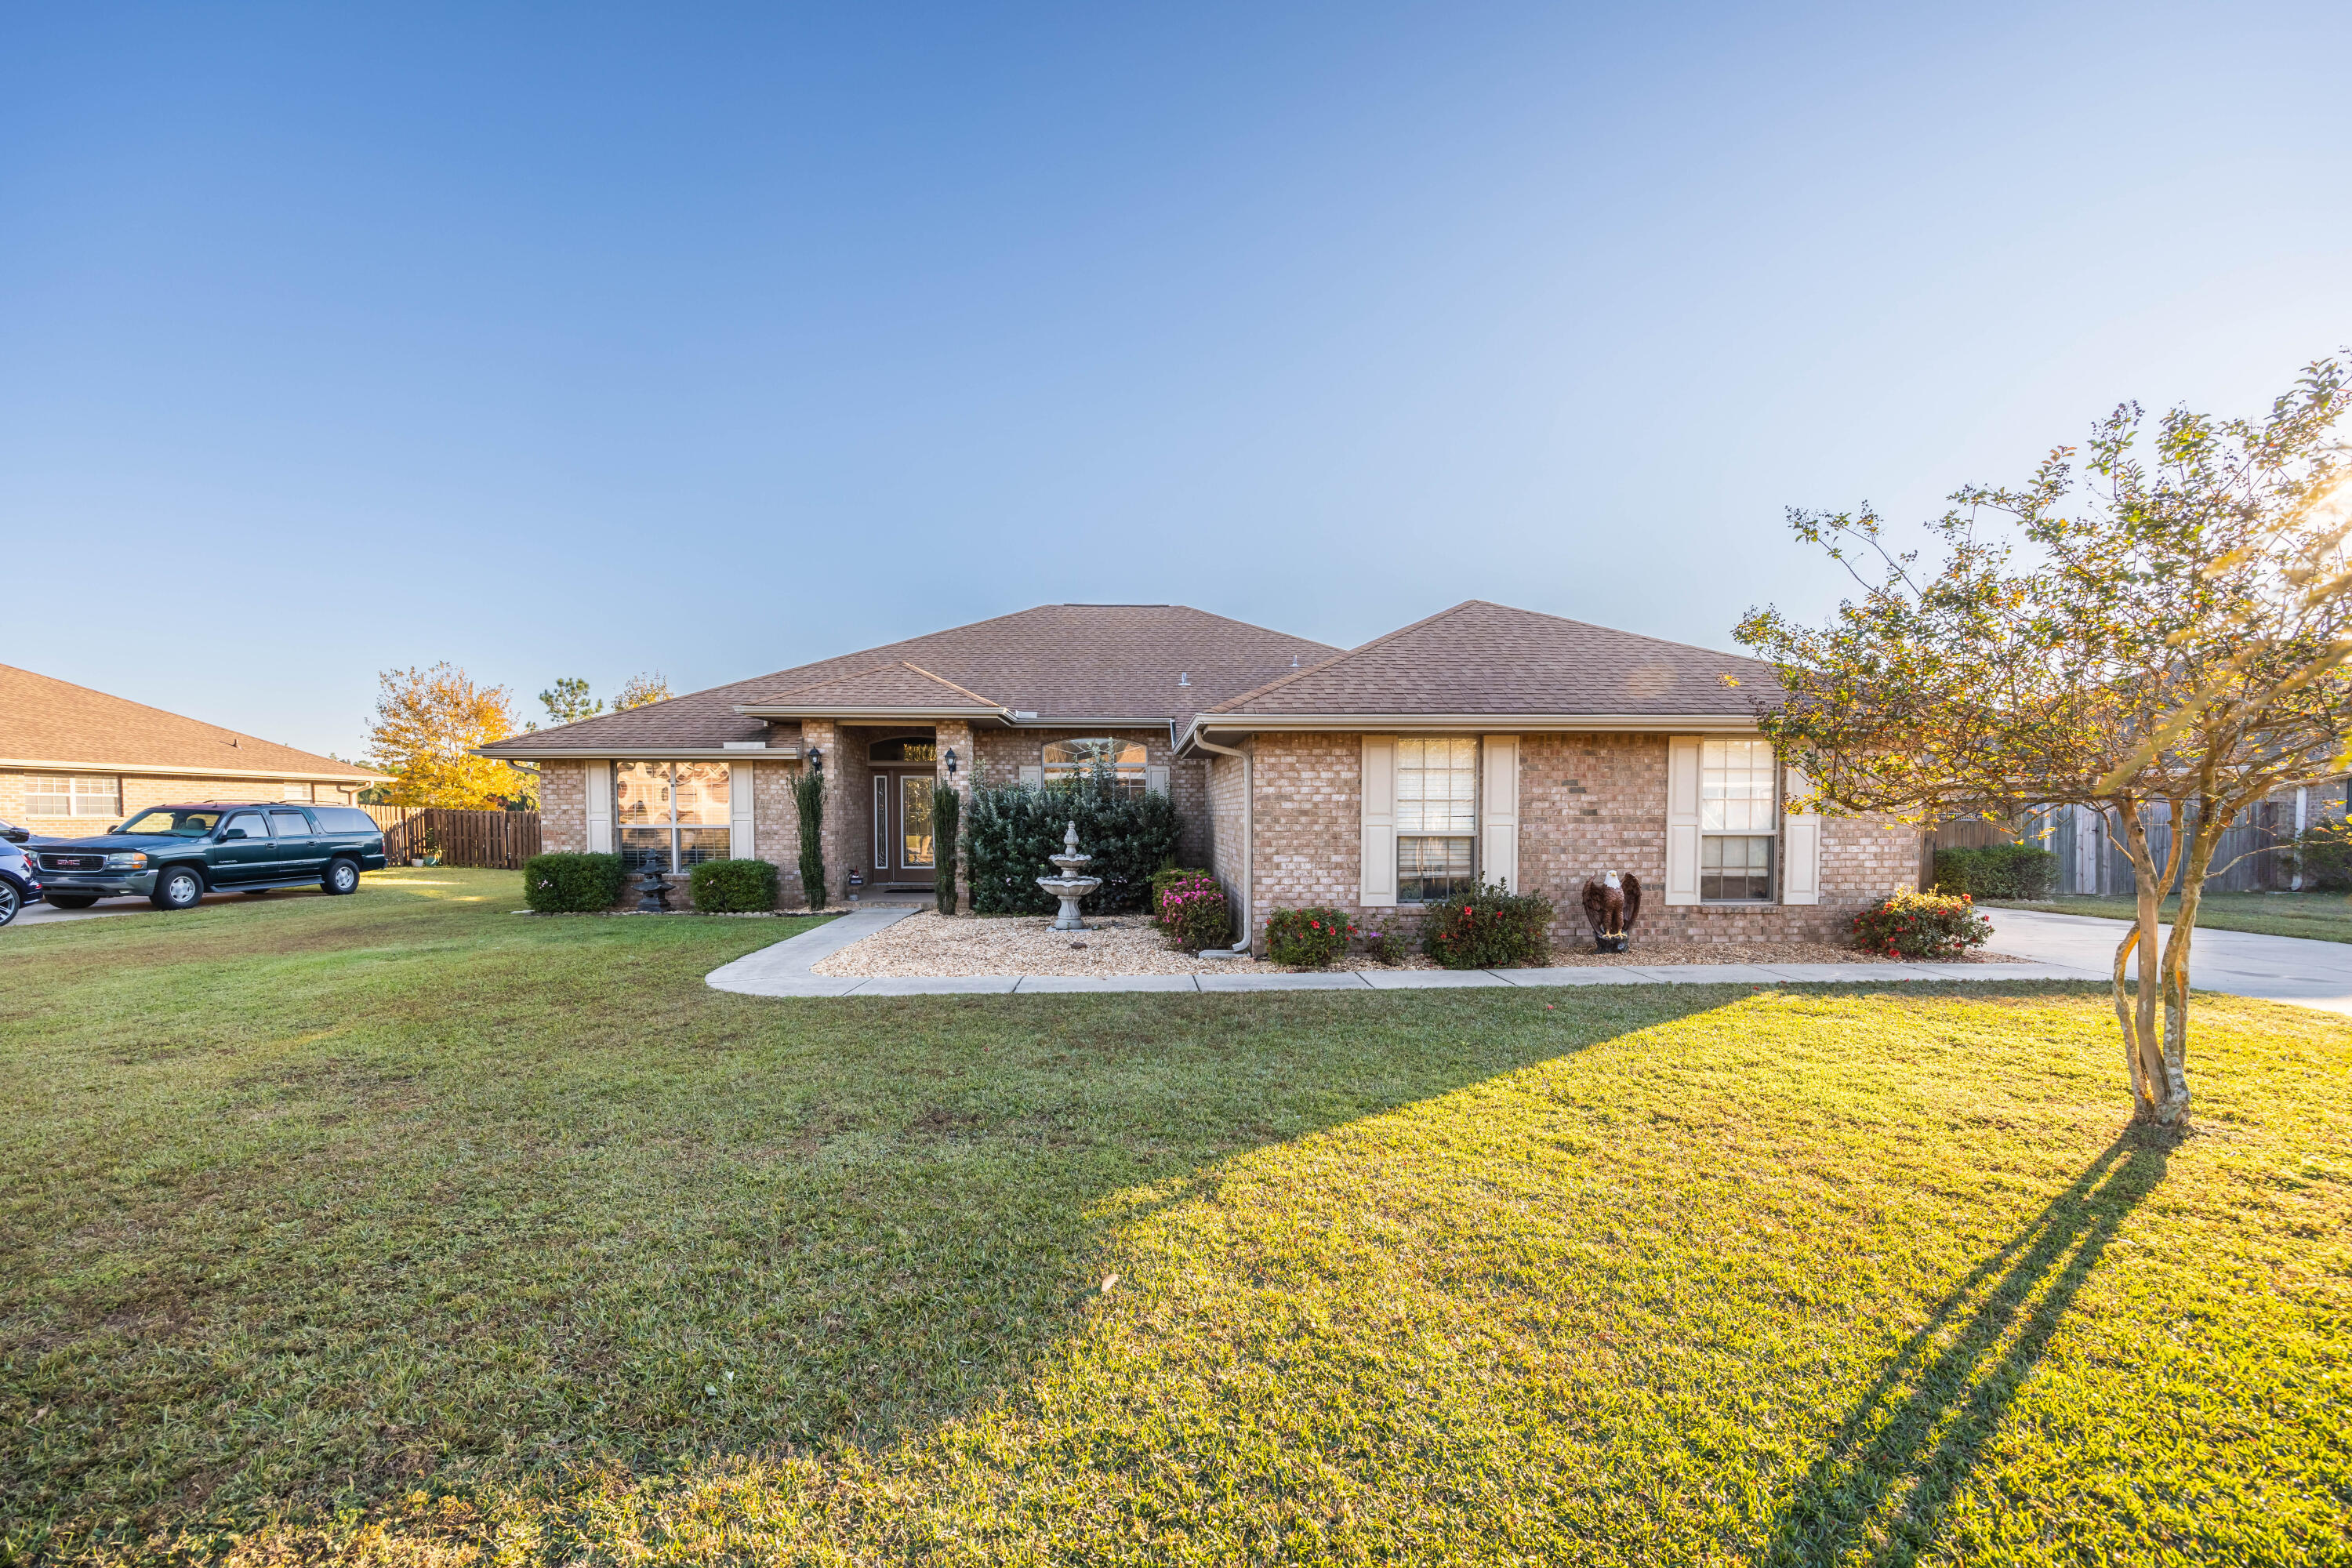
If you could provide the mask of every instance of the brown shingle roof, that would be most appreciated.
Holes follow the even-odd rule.
[[[971,697],[1050,722],[1057,718],[1188,723],[1201,706],[1263,684],[1297,664],[1313,665],[1339,651],[1325,645],[1181,605],[1045,605],[520,737],[483,749],[488,754],[563,750],[593,756],[606,751],[717,748],[728,741],[761,739],[768,732],[761,719],[734,711],[738,705],[823,710],[896,704],[807,699],[807,689],[905,664],[966,694],[961,700],[943,690],[935,700],[942,714],[971,707]]]
[[[820,707],[865,708],[900,708],[931,711],[978,709],[994,712],[1003,706],[904,660],[791,689],[771,700]]]
[[[1474,599],[1208,709],[1203,719],[1261,715],[1483,715],[1751,718],[1757,700],[1769,701],[1780,692],[1770,667],[1756,660]]]
[[[0,764],[137,770],[195,771],[228,777],[248,774],[299,781],[328,779],[373,780],[382,776],[355,765],[247,735],[11,666],[0,665]]]

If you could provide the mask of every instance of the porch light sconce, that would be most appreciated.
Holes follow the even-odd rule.
[[[945,749],[944,759],[948,779],[952,783],[956,775],[958,764],[957,756],[953,747]]]
[[[807,760],[811,772],[821,776],[823,770],[822,749],[813,746],[807,749]]]

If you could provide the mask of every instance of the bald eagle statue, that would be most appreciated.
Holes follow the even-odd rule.
[[[1642,894],[1641,884],[1635,876],[1611,871],[1584,884],[1581,902],[1593,931],[1597,952],[1622,953],[1628,950],[1630,932],[1639,914]]]

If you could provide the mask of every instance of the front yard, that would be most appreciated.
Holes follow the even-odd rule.
[[[2251,1001],[2200,1003],[2195,1065],[2202,1134],[2173,1148],[2124,1135],[2120,1055],[2103,993],[2065,987],[1608,990],[764,1000],[710,992],[704,972],[798,928],[787,921],[519,919],[515,876],[438,869],[372,877],[356,898],[283,900],[0,932],[0,1559],[324,1555],[402,1563],[677,1559],[1024,1562],[2352,1562],[2352,1022]]]

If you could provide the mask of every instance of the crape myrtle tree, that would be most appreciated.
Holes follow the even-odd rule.
[[[2021,488],[1960,489],[1920,551],[1897,553],[1874,512],[1790,512],[1794,531],[1843,564],[1863,590],[1819,627],[1795,625],[1769,607],[1748,613],[1737,635],[1777,666],[1787,700],[1759,718],[1784,760],[1805,773],[1815,809],[1892,813],[1920,823],[1974,814],[2012,823],[2032,809],[2074,803],[2091,809],[2135,870],[2137,918],[2115,953],[2112,982],[2137,1120],[2170,1125],[2186,1110],[2189,957],[2201,892],[2221,834],[2236,815],[2280,785],[2344,767],[2352,730],[2352,597],[2347,577],[2347,450],[2336,431],[2347,397],[2341,362],[2315,362],[2262,420],[2225,419],[2177,408],[2150,426],[2134,404],[2096,423],[2086,448],[2058,447]],[[2163,864],[2151,853],[2150,819],[2160,802],[2173,828]],[[2159,902],[2177,885],[2179,907],[2159,952]]]

